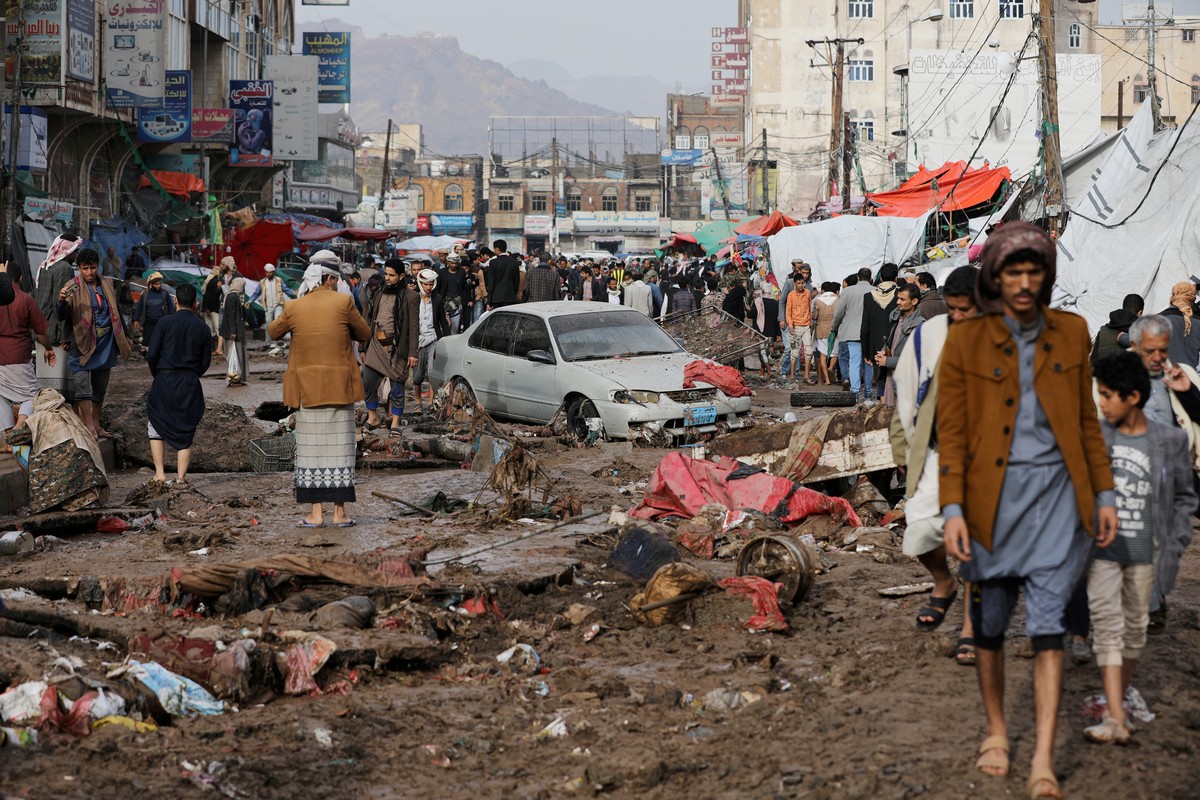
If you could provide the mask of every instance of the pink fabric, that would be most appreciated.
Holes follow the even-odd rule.
[[[721,389],[729,397],[751,396],[752,392],[747,386],[741,373],[735,368],[701,360],[691,362],[685,366],[683,388],[694,388],[697,382],[703,382]]]
[[[747,630],[754,632],[764,632],[771,631],[784,632],[788,630],[788,624],[782,613],[778,601],[778,589],[782,585],[757,576],[746,576],[725,579],[718,581],[718,585],[732,595],[749,597],[756,613],[742,626]]]

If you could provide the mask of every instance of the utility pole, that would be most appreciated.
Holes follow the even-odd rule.
[[[557,228],[557,188],[559,169],[559,162],[557,148],[557,139],[555,135],[552,139],[551,189],[550,196],[550,209],[552,222],[549,239],[551,252],[555,252],[558,243]]]
[[[1118,133],[1123,127],[1124,118],[1123,111],[1123,101],[1125,80],[1118,80],[1117,114],[1116,127]]]
[[[1163,126],[1156,82],[1156,69],[1155,65],[1157,32],[1156,31],[1156,19],[1155,0],[1149,0],[1147,10],[1147,35],[1148,55],[1147,59],[1148,69],[1148,87],[1155,132],[1161,130]]]
[[[721,198],[725,211],[727,222],[732,220],[730,203],[726,186],[724,182],[719,161],[715,147],[711,147],[710,152],[712,153],[717,179],[718,187],[721,193]]]
[[[826,44],[826,60],[830,60],[828,46],[832,45],[837,47],[836,57],[833,61],[833,88],[831,118],[831,135],[828,173],[830,189],[830,195],[838,182],[844,131],[843,120],[843,88],[845,73],[845,44],[864,44],[864,38],[850,39],[839,38],[831,40],[826,38],[820,42],[811,39],[805,43],[812,48],[821,43]]]
[[[21,64],[24,45],[24,31],[22,27],[15,44],[15,57],[11,101],[11,110],[8,128],[7,155],[8,179],[4,182],[0,218],[3,229],[0,233],[0,242],[4,247],[6,260],[12,260],[15,220],[20,218],[16,210],[17,186],[17,163],[19,156],[19,149],[21,122],[20,118],[21,94]],[[32,266],[24,278],[28,290],[32,293],[34,274]],[[17,3],[17,15],[19,20],[21,13],[21,4]]]
[[[1046,177],[1046,214],[1050,222],[1051,233],[1057,234],[1062,233],[1064,196],[1061,169],[1061,148],[1058,111],[1055,35],[1056,30],[1053,0],[1039,0],[1039,13],[1035,22],[1039,39],[1042,95],[1042,121],[1041,125]]]
[[[769,185],[770,180],[767,138],[767,132],[765,126],[762,130],[761,183],[761,205],[760,210],[764,215],[770,212]]]
[[[382,209],[389,184],[389,168],[390,146],[392,136],[393,122],[389,117],[385,144],[385,149],[382,168],[379,201]]]
[[[856,145],[856,135],[852,125],[851,118],[849,112],[843,112],[843,131],[844,143],[842,155],[842,182],[843,190],[842,194],[843,202],[842,210],[843,214],[850,213],[851,208],[852,182],[852,170]]]

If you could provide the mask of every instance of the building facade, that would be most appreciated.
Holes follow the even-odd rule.
[[[741,25],[748,29],[750,60],[745,130],[766,133],[767,162],[778,171],[767,189],[771,207],[803,216],[830,193],[831,161],[840,158],[844,127],[834,142],[832,112],[837,39],[847,40],[844,53],[843,112],[848,113],[856,145],[853,186],[871,191],[891,188],[920,166],[906,159],[908,128],[927,123],[934,108],[906,108],[907,67],[913,50],[955,51],[968,65],[984,53],[1019,52],[1029,36],[1037,0],[810,0],[801,4],[784,0],[740,0]],[[1095,5],[1071,0],[1056,0],[1056,47],[1059,54],[1096,52]]]
[[[664,216],[679,219],[725,219],[729,213],[734,220],[748,214],[746,161],[743,157],[746,143],[743,131],[744,113],[740,99],[721,100],[710,95],[685,95],[669,94],[667,99],[668,141],[670,152],[663,154]]]
[[[363,139],[349,116],[343,110],[328,114],[320,114],[318,118],[318,159],[290,162],[286,182],[287,192],[283,210],[309,213],[340,221],[344,214],[356,211],[363,195],[363,180],[356,169],[356,153]]]
[[[1101,35],[1100,50],[1105,64],[1102,123],[1105,133],[1115,132],[1125,125],[1149,98],[1149,71],[1147,66],[1150,32],[1144,14],[1145,3],[1139,7],[1131,3],[1121,25],[1103,25],[1096,28]],[[1181,124],[1200,100],[1200,16],[1171,16],[1168,4],[1160,4],[1156,13],[1155,38],[1156,87],[1163,123],[1167,125]]]

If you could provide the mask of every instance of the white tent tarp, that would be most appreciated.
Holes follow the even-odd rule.
[[[1147,312],[1160,310],[1168,306],[1171,286],[1200,271],[1200,160],[1200,120],[1194,119],[1181,128],[1154,133],[1147,103],[1120,134],[1101,165],[1086,164],[1093,171],[1088,192],[1071,206],[1072,215],[1059,243],[1054,306],[1077,312],[1086,318],[1093,336],[1108,319],[1111,311],[1120,308],[1125,294],[1138,293],[1145,299]]]
[[[919,253],[923,246],[923,236],[929,213],[917,218],[844,216],[784,229],[768,238],[773,270],[781,284],[791,272],[790,263],[793,258],[801,258],[813,267],[813,283],[841,280],[864,266],[875,272],[883,263],[899,264]]]

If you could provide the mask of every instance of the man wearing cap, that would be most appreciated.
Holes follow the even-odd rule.
[[[172,296],[163,288],[163,274],[155,270],[147,278],[147,287],[138,300],[134,313],[133,327],[135,335],[140,332],[142,347],[147,347],[151,341],[154,330],[159,321],[176,310]]]
[[[420,413],[424,411],[422,384],[427,374],[432,354],[433,347],[437,340],[449,333],[449,324],[447,318],[434,301],[435,288],[438,282],[438,273],[432,269],[424,269],[416,276],[419,292],[418,325],[418,344],[417,363],[413,370],[412,376],[415,398]]]
[[[289,300],[295,298],[295,293],[286,287],[281,277],[276,275],[276,268],[273,264],[269,263],[264,266],[264,278],[260,280],[257,288],[253,290],[249,298],[249,302],[259,301],[265,311],[265,325],[282,316],[284,306]],[[279,350],[272,350],[272,355],[277,355]]]
[[[447,255],[445,268],[439,271],[438,290],[438,299],[442,311],[448,319],[448,333],[455,334],[461,331],[464,308],[471,303],[471,295],[468,290],[469,277],[462,265],[462,257],[457,250]]]
[[[294,302],[285,305],[283,315],[268,325],[268,335],[277,340],[291,333],[292,343],[283,382],[283,403],[296,409],[295,497],[298,502],[311,505],[311,510],[299,524],[303,527],[325,527],[323,503],[334,504],[333,526],[349,527],[356,523],[346,514],[345,503],[355,501],[355,464],[356,458],[354,404],[365,397],[351,342],[366,342],[372,330],[355,308],[352,298],[337,292],[338,270],[311,262],[304,276],[304,294]]]

